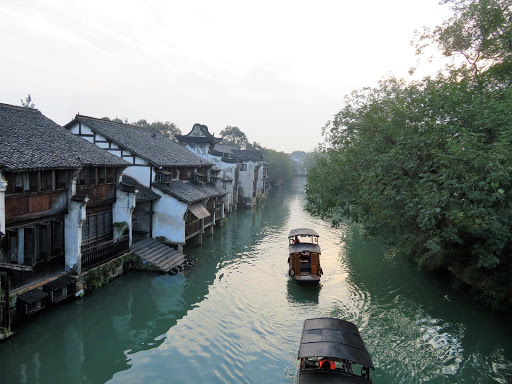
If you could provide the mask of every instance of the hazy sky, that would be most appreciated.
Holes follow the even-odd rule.
[[[448,7],[438,5],[438,0],[388,0],[245,1],[241,0],[189,1],[111,1],[105,0],[69,1],[18,1],[0,0],[0,102],[18,105],[30,93],[37,108],[48,117],[60,124],[65,124],[78,113],[95,117],[102,117],[172,121],[186,134],[196,122],[206,124],[217,136],[226,125],[237,126],[253,141],[281,151],[312,150],[321,140],[321,128],[342,106],[344,96],[355,89],[376,85],[379,79],[391,75],[408,78],[407,72],[418,60],[410,43],[414,30],[426,25],[435,26],[450,15]]]

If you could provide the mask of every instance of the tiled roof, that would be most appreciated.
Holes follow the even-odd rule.
[[[195,188],[193,184],[187,183],[180,180],[172,180],[169,186],[162,183],[153,183],[153,186],[174,197],[189,204],[197,202],[202,200],[208,198],[205,194]]]
[[[179,199],[180,200],[190,204],[209,198],[223,195],[227,193],[227,192],[210,183],[196,184],[179,180],[172,180],[169,186],[162,183],[153,183],[154,186],[166,193]]]
[[[232,152],[234,155],[247,159],[256,160],[254,161],[263,160],[263,155],[262,151],[258,150],[245,150],[233,149]]]
[[[102,166],[115,167],[128,166],[127,162],[103,150],[91,143],[72,134],[62,127],[46,117],[38,110],[0,103],[0,168],[12,171],[16,171],[71,168],[80,168],[84,166]]]
[[[97,133],[103,136],[125,149],[146,160],[153,165],[157,167],[190,166],[194,167],[214,164],[198,156],[182,146],[175,143],[157,130],[149,128],[143,128],[121,123],[79,115],[76,115],[75,119],[66,125],[66,128],[77,122],[85,125]]]
[[[198,143],[196,144],[205,143],[218,143],[222,141],[222,138],[217,138],[212,135],[209,131],[207,126],[197,123],[195,123],[191,131],[186,135],[175,135],[176,139],[182,142],[187,143]]]
[[[215,197],[224,195],[228,193],[228,191],[222,189],[210,183],[202,183],[204,184],[194,186],[197,188],[197,189],[209,197]]]
[[[138,192],[136,195],[136,202],[152,201],[160,198],[160,196],[154,192],[149,188],[143,185],[133,178],[123,174],[122,179],[123,182],[130,185],[134,185]]]

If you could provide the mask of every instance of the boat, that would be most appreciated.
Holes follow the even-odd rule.
[[[314,318],[305,320],[302,333],[298,354],[300,365],[297,377],[297,384],[325,384],[329,383],[352,384],[371,384],[370,375],[370,370],[375,368],[357,327],[354,323],[345,320],[334,318]]]
[[[289,256],[288,260],[289,268],[289,275],[293,277],[298,284],[307,285],[314,285],[318,284],[323,273],[320,263],[320,257],[321,251],[318,242],[319,234],[312,229],[306,228],[298,228],[291,230],[288,236],[289,246]]]

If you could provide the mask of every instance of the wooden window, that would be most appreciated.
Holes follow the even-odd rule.
[[[86,172],[87,178],[87,185],[92,186],[97,184],[97,173],[96,175],[97,168],[87,168]]]
[[[83,167],[83,169],[81,169],[79,174],[78,181],[78,185],[85,185],[86,183],[86,171]]]
[[[8,184],[7,185],[6,194],[18,194],[23,193],[23,174],[21,173],[6,173],[5,177]]]
[[[43,191],[52,191],[53,189],[53,171],[42,171],[40,174],[41,183],[40,190]]]
[[[108,210],[98,211],[93,212],[95,213],[88,214],[86,219],[82,227],[82,244],[89,245],[93,245],[104,241],[111,240],[113,232],[112,229],[112,216],[111,209],[109,206]]]
[[[115,168],[107,168],[106,171],[106,182],[109,184],[115,183]]]
[[[28,181],[28,190],[31,192],[36,192],[38,191],[39,179],[39,174],[36,170],[36,172],[29,172]]]
[[[243,171],[247,171],[247,164],[243,163],[241,166],[241,169],[239,170]]]
[[[7,253],[9,262],[17,264],[18,262],[18,231],[16,230],[11,230],[6,232],[7,238],[7,246],[8,248]]]
[[[57,171],[56,172],[56,189],[66,189],[67,187],[68,177],[67,170],[59,170]]]
[[[106,180],[106,172],[105,168],[101,167],[102,168],[98,168],[98,183],[100,184],[104,184]]]

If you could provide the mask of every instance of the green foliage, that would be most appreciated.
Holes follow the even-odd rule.
[[[279,152],[274,150],[269,149],[265,151],[264,156],[265,160],[269,163],[268,170],[270,180],[275,184],[281,185],[289,181],[293,178],[294,172],[292,164],[289,156],[283,152]]]
[[[416,44],[417,50],[420,54],[424,48],[432,43],[436,44],[445,56],[454,56],[461,55],[465,60],[467,65],[477,74],[483,69],[488,68],[492,65],[502,62],[504,58],[512,52],[512,0],[442,0],[441,4],[450,4],[454,14],[449,20],[432,30],[425,28]]]
[[[397,246],[425,267],[449,269],[460,281],[471,286],[475,295],[494,307],[503,308],[512,305],[512,263],[510,253],[512,248],[512,88],[512,62],[509,54],[481,73],[460,77],[461,72],[409,84],[395,79],[384,80],[375,88],[366,88],[347,97],[345,107],[323,128],[327,146],[309,173],[306,189],[309,212],[331,218],[334,225],[347,218],[364,225],[369,234],[382,236],[386,241]]]
[[[223,144],[227,144],[235,146],[241,149],[247,149],[250,144],[248,138],[245,133],[238,128],[239,127],[233,126],[228,126],[220,132],[220,136],[221,136],[223,140]]]

